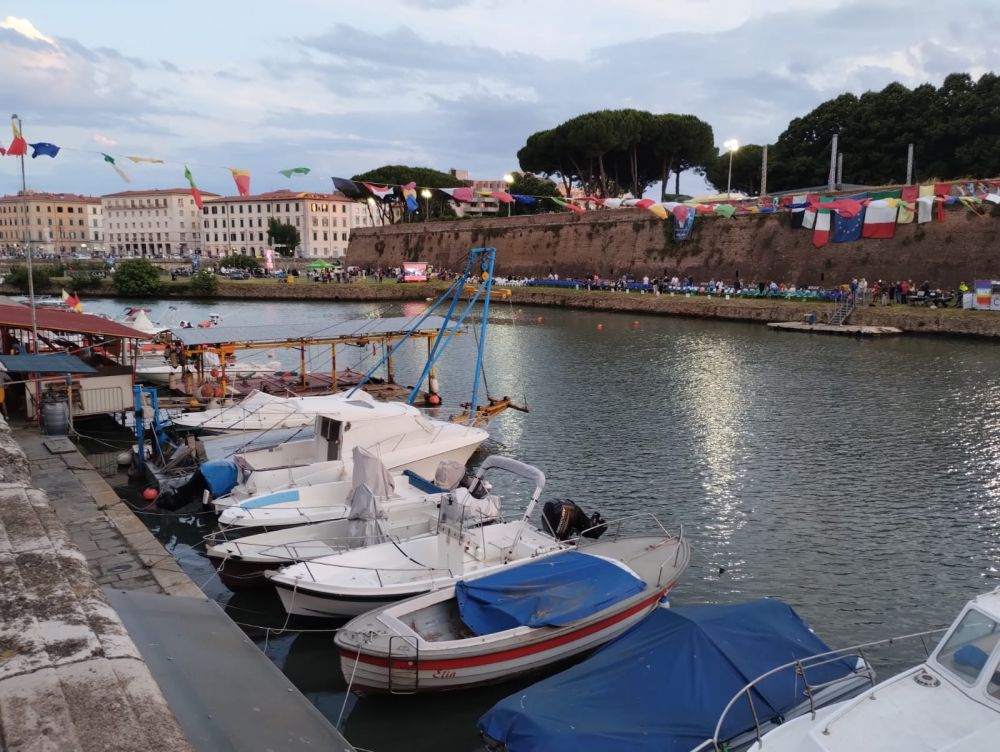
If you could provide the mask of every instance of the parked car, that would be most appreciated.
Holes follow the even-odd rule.
[[[234,269],[228,273],[228,278],[232,280],[247,280],[251,278],[251,276],[246,270],[242,269]]]

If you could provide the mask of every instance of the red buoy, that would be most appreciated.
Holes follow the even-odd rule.
[[[595,327],[599,330],[603,330],[604,326],[604,324],[602,323],[598,323]]]
[[[640,327],[640,323],[638,320],[634,320],[632,323],[632,327],[634,328],[638,328]]]
[[[152,501],[156,499],[159,493],[157,489],[152,487],[150,487],[143,490],[142,495],[143,499],[147,501]]]

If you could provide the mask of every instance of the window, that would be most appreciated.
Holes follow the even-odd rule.
[[[329,240],[328,236],[328,232],[324,231],[323,234],[323,239],[324,241],[328,241]]]
[[[964,682],[970,685],[975,683],[1000,639],[1000,631],[996,622],[982,613],[974,609],[967,612],[961,621],[938,651],[936,659],[939,664]]]
[[[313,241],[318,241],[317,232],[314,231],[312,234],[313,236]]]

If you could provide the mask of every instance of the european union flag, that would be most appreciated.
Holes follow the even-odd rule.
[[[861,209],[855,216],[847,218],[837,215],[834,216],[834,225],[832,238],[833,242],[850,242],[860,240],[861,238],[865,215],[865,209]]]
[[[517,203],[528,204],[536,204],[538,201],[538,199],[532,196],[523,195],[519,194],[512,194],[513,198]]]
[[[39,156],[48,156],[54,159],[58,154],[61,148],[51,143],[43,142],[39,142],[30,144],[28,145],[33,149],[31,156],[33,159]]]

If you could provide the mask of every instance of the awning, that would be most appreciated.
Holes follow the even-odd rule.
[[[149,335],[116,322],[97,316],[70,311],[62,311],[36,307],[36,322],[38,330],[62,333],[72,333],[96,335],[119,338],[150,339]],[[6,327],[30,330],[32,326],[31,310],[29,306],[15,305],[0,305],[0,327]]]
[[[53,353],[51,354],[36,354],[4,355],[0,356],[0,365],[4,371],[22,373],[57,374],[87,374],[97,372],[94,368],[75,356],[63,353]]]
[[[478,635],[490,634],[518,627],[566,626],[645,590],[645,583],[631,572],[608,560],[575,551],[568,551],[541,560],[509,568],[495,574],[456,583],[456,597],[462,621]]]

